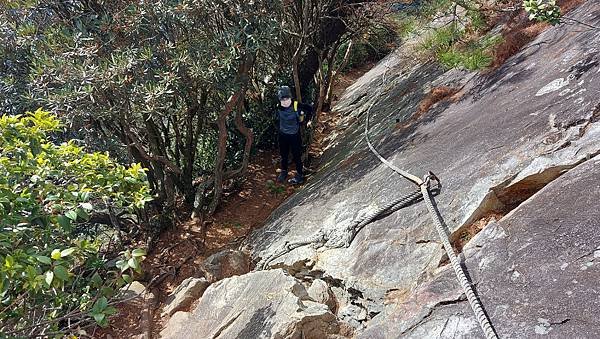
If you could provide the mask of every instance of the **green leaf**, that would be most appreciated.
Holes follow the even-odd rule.
[[[54,249],[51,253],[51,258],[55,260],[57,260],[61,258],[61,251],[58,249]]]
[[[54,277],[54,273],[51,271],[47,271],[45,274],[45,281],[50,287]]]
[[[134,249],[132,252],[132,256],[135,257],[139,257],[144,256],[146,255],[146,251],[143,249]]]
[[[131,276],[127,274],[123,274],[122,277],[123,280],[127,283],[131,283],[132,281],[132,280]]]
[[[121,270],[121,272],[123,272],[129,268],[128,262],[124,260],[118,260],[115,264],[115,266]]]
[[[54,268],[54,275],[59,279],[63,281],[67,281],[69,277],[68,271],[63,266],[59,265]]]
[[[14,267],[15,261],[13,257],[9,255],[5,257],[5,264],[4,264],[7,269],[10,269]]]
[[[88,219],[89,221],[89,214],[82,208],[77,208],[76,211],[77,216],[78,216],[82,219],[87,221]]]
[[[103,313],[96,313],[92,315],[95,321],[99,324],[105,319],[105,314]]]
[[[104,313],[107,315],[113,315],[118,313],[118,311],[115,307],[109,306],[104,310]]]
[[[96,302],[96,306],[97,306],[99,310],[103,310],[107,307],[108,303],[108,301],[106,297],[102,296]]]
[[[113,288],[108,286],[103,286],[100,291],[102,295],[108,295],[106,296],[114,295],[114,290]]]
[[[57,217],[58,221],[58,222],[62,229],[67,232],[71,232],[72,230],[71,223],[71,219],[65,216],[61,215]]]
[[[135,258],[130,258],[127,263],[131,267],[137,272],[138,272],[142,269],[141,268],[137,259]]]
[[[68,248],[60,252],[61,257],[66,257],[72,254],[76,249],[77,248],[71,247],[72,248]]]
[[[87,202],[89,200],[90,196],[90,192],[84,191],[85,192],[81,192],[80,197],[84,202]]]
[[[66,212],[65,215],[67,217],[73,221],[75,221],[77,218],[77,214],[76,212],[71,210],[71,211]]]
[[[36,256],[36,259],[40,262],[46,264],[51,264],[51,259],[49,257],[45,256]]]
[[[89,203],[85,202],[86,203],[81,203],[80,206],[81,207],[86,210],[89,211],[93,210],[93,205]]]
[[[90,278],[90,282],[91,282],[93,287],[98,287],[102,285],[103,281],[102,277],[97,273],[99,272],[95,272],[93,276]]]

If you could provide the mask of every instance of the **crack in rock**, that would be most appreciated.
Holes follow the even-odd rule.
[[[466,229],[474,223],[485,218],[490,215],[497,214],[503,217],[519,207],[523,203],[529,199],[548,184],[569,171],[596,156],[600,154],[600,150],[598,150],[570,164],[556,165],[543,168],[543,170],[524,176],[525,170],[511,176],[497,185],[489,188],[488,194],[484,197],[480,203],[462,225],[452,232],[451,237],[451,242],[456,243]],[[463,248],[466,243],[461,244]]]
[[[420,317],[416,323],[410,326],[401,332],[401,334],[411,333],[413,331],[418,327],[425,323],[431,316],[435,311],[437,309],[443,306],[457,304],[461,303],[466,301],[466,297],[463,293],[461,296],[455,299],[443,300],[438,302],[431,306],[427,306],[427,312],[421,317]]]
[[[269,256],[261,260],[256,266],[256,270],[265,270],[273,260],[282,256],[297,248],[310,245],[315,249],[323,247],[330,249],[339,248],[348,248],[356,236],[365,226],[373,221],[389,215],[394,212],[400,209],[422,200],[420,189],[396,199],[378,208],[363,208],[353,220],[346,219],[330,228],[322,228],[304,240],[294,241],[287,241],[277,250]],[[432,190],[433,195],[439,194],[439,182]]]

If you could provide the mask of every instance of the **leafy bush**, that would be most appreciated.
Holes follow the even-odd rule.
[[[502,41],[501,35],[493,35],[469,41],[461,41],[465,36],[465,30],[461,28],[456,24],[450,24],[450,25],[437,29],[425,39],[421,46],[422,50],[433,54],[441,64],[448,68],[462,68],[470,70],[479,70],[489,66],[493,60],[492,53],[494,47]]]
[[[56,145],[48,140],[61,128],[60,122],[48,112],[38,110],[32,114],[0,116],[0,335],[23,335],[58,332],[74,332],[80,327],[90,326],[92,317],[98,324],[106,325],[108,316],[117,312],[109,301],[115,294],[116,289],[130,280],[132,272],[140,270],[140,263],[145,254],[142,249],[125,250],[117,257],[118,249],[113,248],[113,236],[95,237],[87,236],[80,228],[90,224],[90,217],[104,209],[133,211],[151,200],[145,172],[138,163],[127,167],[115,163],[104,153],[87,153],[72,142]],[[117,264],[110,268],[107,262],[111,255]]]
[[[212,196],[214,204],[208,198],[202,201],[214,209],[222,190],[221,178],[226,174],[240,179],[245,155],[244,137],[234,135],[238,129],[231,119],[244,113],[243,126],[263,112],[250,109],[240,113],[239,103],[251,97],[256,99],[265,86],[263,80],[277,68],[279,50],[269,47],[278,44],[280,3],[271,1],[157,1],[83,1],[67,2],[56,0],[9,1],[13,9],[0,12],[0,86],[0,111],[14,113],[42,106],[59,114],[79,138],[98,149],[109,150],[119,157],[128,157],[148,169],[148,180],[157,197],[153,204],[159,214],[178,205],[182,196],[189,207],[197,197]],[[213,185],[197,185],[206,181]]]
[[[381,59],[393,50],[398,34],[388,23],[384,23],[384,25],[374,28],[356,40],[352,48],[349,58],[349,60],[344,70],[347,70],[365,65],[369,62],[375,62]],[[340,50],[345,51],[347,47],[347,42],[341,46]],[[339,59],[343,58],[343,53],[340,53]]]
[[[544,21],[554,25],[559,24],[561,15],[560,8],[556,3],[556,0],[523,0],[523,6],[525,10],[529,15],[530,20]]]
[[[269,190],[273,195],[277,196],[282,193],[285,192],[285,186],[276,184],[273,180],[268,180],[266,183],[266,185]]]
[[[442,52],[448,51],[452,46],[464,36],[464,31],[457,23],[453,23],[446,26],[437,29],[425,39],[421,46],[423,50],[429,51],[438,54]]]
[[[415,31],[417,27],[418,22],[414,15],[409,15],[402,13],[397,13],[392,15],[392,19],[394,23],[394,28],[399,38],[405,38]]]

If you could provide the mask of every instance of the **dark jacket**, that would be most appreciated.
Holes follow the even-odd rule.
[[[310,104],[297,103],[297,111],[294,111],[294,101],[287,109],[279,105],[277,112],[277,118],[279,121],[279,129],[281,133],[292,135],[298,133],[300,128],[300,115],[302,111],[304,114],[304,122],[309,121],[312,117],[313,112],[313,108]]]

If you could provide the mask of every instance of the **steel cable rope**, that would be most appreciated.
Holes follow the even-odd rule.
[[[316,248],[322,247],[333,248],[349,247],[355,237],[362,228],[376,219],[384,217],[400,209],[422,200],[422,193],[418,190],[415,191],[401,197],[397,198],[375,210],[356,217],[352,222],[343,228],[341,235],[335,234],[335,230],[320,230],[304,240],[285,242],[279,249],[269,256],[258,263],[255,267],[260,270],[266,269],[270,262],[286,254],[299,247],[312,245]]]
[[[381,84],[377,94],[367,109],[366,113],[365,138],[370,149],[375,156],[384,164],[398,174],[417,185],[420,186],[421,193],[431,217],[434,222],[437,232],[442,242],[444,248],[448,256],[457,278],[481,328],[487,339],[494,339],[498,337],[490,321],[474,291],[474,288],[466,276],[465,270],[461,265],[459,259],[455,253],[444,227],[444,222],[438,210],[434,206],[432,194],[431,196],[430,185],[432,180],[436,181],[437,185],[437,190],[441,188],[439,180],[434,174],[430,172],[425,176],[425,180],[421,180],[420,178],[397,167],[378,153],[372,144],[368,136],[369,124],[369,119],[371,110],[374,105],[382,95],[387,73],[389,69],[386,62]]]

